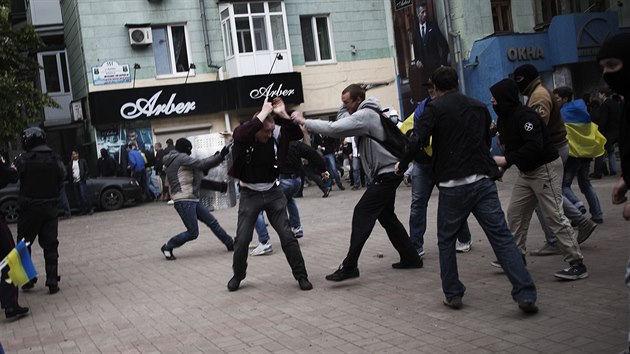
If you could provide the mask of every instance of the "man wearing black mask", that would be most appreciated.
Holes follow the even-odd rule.
[[[603,68],[603,78],[611,89],[619,94],[624,96],[625,100],[622,110],[620,133],[619,134],[619,149],[621,160],[621,176],[613,189],[612,198],[613,204],[620,204],[625,203],[623,211],[623,216],[626,220],[630,220],[630,203],[628,203],[626,195],[630,184],[630,142],[630,105],[627,100],[630,95],[630,33],[623,33],[612,37],[603,44],[597,58],[600,64]],[[625,281],[626,285],[630,288],[630,259],[627,265]],[[630,343],[627,348],[621,353],[630,354]],[[630,332],[627,340],[630,342]]]
[[[519,173],[513,189],[507,213],[507,220],[520,250],[525,256],[527,233],[534,208],[538,205],[551,229],[557,236],[558,246],[571,266],[554,274],[558,278],[569,280],[583,279],[589,276],[573,229],[562,208],[563,198],[561,192],[562,175],[557,171],[562,171],[562,162],[552,141],[547,127],[535,111],[521,104],[516,83],[510,79],[505,79],[490,87],[493,107],[498,116],[497,125],[500,142],[504,147],[504,156],[495,156],[494,159],[499,167],[506,169],[513,165],[517,166]]]

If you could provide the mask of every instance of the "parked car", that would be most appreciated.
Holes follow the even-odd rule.
[[[123,205],[137,203],[143,201],[143,194],[141,188],[135,179],[124,177],[100,177],[93,179],[88,179],[86,183],[87,187],[93,206],[98,209],[107,211],[120,209]],[[15,184],[10,184],[0,190],[0,214],[4,215],[5,219],[7,223],[13,223],[17,222],[19,214],[19,207],[17,201],[19,189],[19,182]],[[79,210],[79,205],[78,200],[75,196],[74,188],[72,184],[66,183],[65,187],[69,202],[72,210]],[[58,210],[63,211],[62,203],[59,203]]]

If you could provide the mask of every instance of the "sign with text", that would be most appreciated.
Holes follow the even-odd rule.
[[[412,5],[413,1],[411,0],[395,0],[395,10],[400,10],[411,5]]]
[[[208,114],[235,109],[261,106],[265,97],[273,98],[280,97],[288,104],[298,104],[303,102],[303,93],[300,73],[283,73],[281,74],[249,76],[234,78],[227,80],[164,86],[146,87],[131,89],[104,91],[90,93],[90,102],[91,116],[94,124],[119,123],[125,121],[141,120],[161,118],[173,118],[183,116]]]
[[[121,83],[127,83],[131,82],[131,76],[128,64],[119,65],[116,61],[106,61],[100,66],[92,67],[93,83],[95,85],[103,85]]]
[[[299,104],[304,102],[301,77],[301,74],[292,72],[270,75],[261,75],[245,76],[231,79],[226,81],[230,87],[232,93],[231,98],[233,101],[234,108],[255,107],[262,105],[262,102],[267,96],[270,100],[276,97],[282,98],[285,103],[294,104]]]

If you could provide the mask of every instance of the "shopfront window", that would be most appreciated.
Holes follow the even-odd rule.
[[[564,14],[590,12],[599,12],[606,11],[610,6],[610,0],[536,0],[536,19],[537,27],[540,27],[551,22],[552,17],[555,16]]]

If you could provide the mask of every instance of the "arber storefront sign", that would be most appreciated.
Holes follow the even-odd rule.
[[[90,93],[90,101],[91,115],[93,124],[119,123],[124,121],[163,118],[173,118],[194,115],[210,114],[235,109],[253,107],[259,107],[265,98],[281,97],[286,103],[299,104],[303,102],[303,91],[300,73],[280,73],[282,74],[247,76],[219,81],[119,90],[103,91]]]

